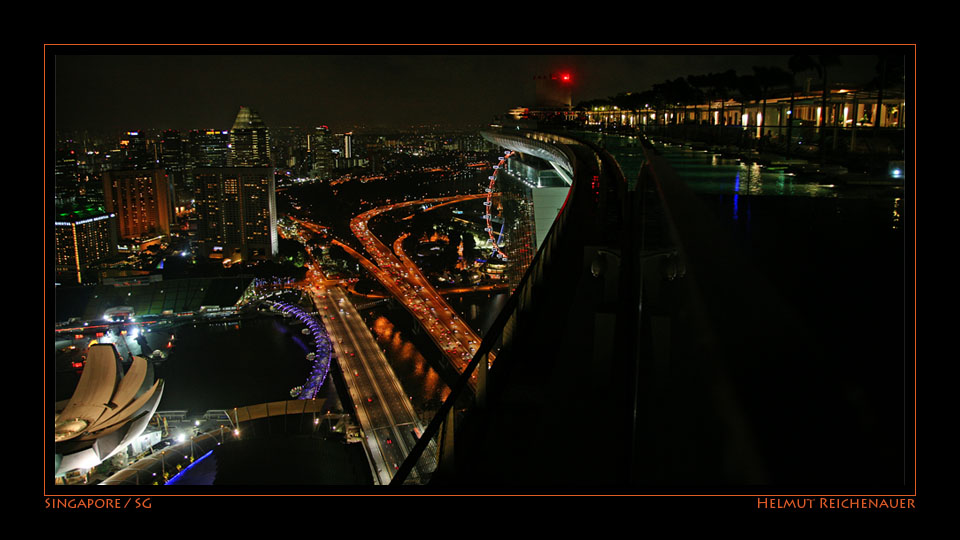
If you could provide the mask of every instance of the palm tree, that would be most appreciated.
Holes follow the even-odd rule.
[[[646,103],[642,94],[634,92],[616,94],[617,95],[608,99],[621,111],[640,111]]]
[[[737,89],[740,95],[741,109],[741,116],[743,116],[746,101],[759,101],[761,95],[760,86],[755,75],[744,75],[737,78]],[[745,131],[741,129],[740,136],[742,146],[742,138]]]
[[[793,55],[788,62],[788,67],[792,75],[791,86],[791,92],[790,113],[788,114],[787,137],[787,156],[789,157],[792,152],[792,130],[793,120],[796,115],[795,98],[797,91],[796,77],[799,73],[816,70],[816,63],[810,56],[804,55]]]
[[[821,154],[824,150],[825,126],[827,114],[828,74],[828,68],[842,64],[838,55],[818,55],[816,59],[808,56],[803,57],[796,60],[801,65],[812,65],[812,68],[816,70],[822,82],[822,101],[820,119],[818,126],[819,133],[819,145]]]
[[[687,83],[698,91],[704,96],[708,103],[708,122],[711,120],[710,115],[710,102],[713,98],[715,93],[714,82],[711,75],[689,75],[686,79]]]
[[[839,56],[835,55],[818,55],[818,61],[819,71],[823,80],[820,140],[819,144],[821,153],[825,151],[824,142],[827,112],[827,103],[828,87],[827,68],[835,66],[839,66],[841,63]]]
[[[661,117],[661,113],[664,103],[664,96],[659,92],[653,89],[640,92],[639,96],[647,106],[652,105],[655,111],[655,117],[658,122]]]
[[[732,69],[725,72],[719,73],[712,76],[714,80],[714,86],[721,101],[720,122],[721,126],[726,124],[725,113],[725,103],[728,97],[729,93],[737,88],[737,76],[735,70]]]
[[[692,75],[687,77],[688,83],[699,91],[708,101],[708,123],[719,127],[725,123],[725,103],[729,91],[736,88],[736,74],[734,70],[730,70],[720,73],[712,73],[696,76]],[[720,119],[716,122],[713,121],[713,116],[711,106],[714,100],[720,100]],[[720,128],[713,130],[714,136],[714,142],[718,140]]]
[[[766,103],[771,90],[777,87],[790,84],[792,80],[792,76],[788,73],[780,68],[776,67],[770,67],[754,66],[755,77],[760,91],[760,97],[762,101],[762,108],[760,124],[760,148],[762,151],[764,138],[764,127],[766,123],[767,116],[766,111]]]
[[[874,122],[873,131],[875,136],[879,133],[880,118],[884,89],[896,86],[902,87],[904,78],[904,59],[902,55],[878,55],[878,61],[876,69],[878,75],[871,82],[869,86],[877,89],[878,95],[877,100],[876,117]]]
[[[667,81],[653,85],[653,91],[662,97],[665,111],[671,109],[675,110],[680,98],[677,86],[674,81]],[[665,126],[667,118],[665,113],[664,114]],[[676,123],[676,115],[674,118],[674,123]]]
[[[579,102],[576,109],[581,109],[585,111],[590,111],[596,108],[601,108],[612,107],[612,102],[608,99],[600,98],[591,100]],[[603,118],[606,119],[606,115],[603,115]]]
[[[686,138],[687,130],[686,126],[687,114],[687,106],[702,103],[703,99],[703,94],[697,89],[690,85],[688,81],[684,78],[680,77],[670,83],[673,89],[676,100],[678,105],[682,105],[682,111],[683,127],[682,129],[683,137]]]

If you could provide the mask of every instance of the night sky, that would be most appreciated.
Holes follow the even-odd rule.
[[[533,105],[535,76],[568,70],[574,77],[573,104],[630,91],[642,91],[668,79],[735,69],[739,75],[753,74],[752,66],[776,66],[786,69],[790,53],[816,53],[772,46],[763,48],[649,47],[538,47],[535,52],[576,52],[582,54],[524,54],[532,49],[517,47],[289,47],[174,47],[58,46],[48,49],[48,73],[55,77],[48,89],[47,109],[54,112],[56,127],[69,129],[230,128],[241,104],[257,110],[268,126],[329,126],[334,130],[438,124],[454,127],[475,127],[486,124],[512,107]],[[845,53],[830,79],[853,83],[863,82],[874,76],[875,57],[870,49],[840,47],[826,52]]]

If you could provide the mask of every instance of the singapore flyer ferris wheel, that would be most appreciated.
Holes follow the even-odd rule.
[[[496,179],[499,172],[503,167],[509,157],[513,155],[514,151],[505,151],[498,164],[493,167],[493,173],[489,178],[489,186],[485,189],[487,196],[484,202],[485,209],[483,216],[486,222],[486,226],[484,230],[488,233],[494,252],[501,260],[506,261],[507,257],[500,248],[500,243],[497,238],[502,239],[503,232],[502,227],[495,238],[493,227],[491,221],[492,217],[491,213],[493,205],[492,199],[495,192]]]

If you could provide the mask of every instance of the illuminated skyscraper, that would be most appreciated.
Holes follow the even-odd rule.
[[[170,178],[178,199],[176,202],[181,205],[185,205],[193,196],[192,179],[187,177],[187,159],[186,144],[178,130],[165,130],[160,140],[160,164]]]
[[[173,188],[170,179],[161,168],[150,170],[112,170],[103,172],[103,189],[106,212],[116,214],[120,238],[135,239],[143,236],[160,234],[169,235],[173,216]]]
[[[204,129],[206,130],[193,130],[190,134],[190,141],[191,161],[193,167],[226,167],[229,148],[230,135],[228,131],[222,130]]]
[[[241,106],[240,110],[230,131],[230,149],[228,155],[228,167],[273,167],[270,153],[270,139],[268,130],[258,113],[247,107]]]
[[[55,269],[58,279],[64,282],[80,283],[91,278],[83,276],[89,270],[94,269],[98,263],[116,254],[116,216],[103,211],[102,207],[92,206],[84,208],[59,210],[54,224],[55,232]]]
[[[272,168],[252,167],[233,167],[229,168],[203,168],[195,170],[195,179],[198,191],[197,208],[199,242],[205,255],[238,260],[270,258],[277,254],[278,247],[274,172]]]
[[[120,148],[122,152],[122,162],[119,166],[124,169],[154,169],[158,167],[158,158],[156,154],[156,146],[155,141],[149,139],[143,131],[138,130],[136,131],[129,131],[123,134],[119,142]]]
[[[352,144],[352,132],[344,133],[344,158],[349,159],[353,157]]]
[[[227,157],[228,167],[198,168],[194,171],[197,194],[198,235],[202,251],[209,256],[238,260],[261,259],[276,256],[278,249],[274,170],[272,165],[268,130],[258,114],[250,108],[242,106],[229,133],[230,142]]]
[[[332,137],[327,126],[320,126],[310,135],[308,148],[312,165],[311,175],[315,178],[323,180],[328,180],[333,177],[334,163],[334,155],[332,151]]]
[[[70,203],[75,200],[80,189],[79,177],[78,154],[79,146],[72,141],[59,141],[56,151],[54,194],[55,200],[59,203]]]

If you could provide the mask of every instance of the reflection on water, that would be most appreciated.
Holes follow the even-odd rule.
[[[439,373],[433,368],[412,342],[406,340],[402,331],[385,315],[380,315],[373,321],[373,332],[378,343],[383,349],[391,366],[406,392],[413,398],[414,406],[423,421],[430,418],[424,418],[423,411],[436,410],[450,392],[450,388],[446,385]]]
[[[745,268],[754,268],[755,274],[803,323],[817,343],[825,344],[824,358],[836,359],[836,366],[858,366],[886,362],[882,370],[857,372],[857,378],[880,377],[880,373],[893,373],[903,359],[905,262],[902,188],[891,186],[823,185],[755,164],[726,159],[715,154],[674,146],[660,149],[682,180],[713,213],[718,227],[727,229],[734,241],[734,255]],[[884,382],[896,386],[895,377]],[[877,391],[879,401],[883,392]]]
[[[749,227],[756,211],[762,206],[775,207],[788,213],[780,216],[802,222],[816,221],[831,228],[847,229],[854,220],[873,226],[901,231],[903,209],[902,188],[893,186],[845,185],[841,176],[834,180],[792,175],[783,167],[764,167],[757,163],[724,158],[718,154],[677,146],[657,145],[662,154],[690,188],[705,201],[717,204],[718,216],[725,216],[741,226]]]
[[[418,345],[439,357],[440,353],[422,332],[414,338],[411,325],[418,324],[403,312],[387,310],[383,311],[364,311],[365,318],[371,326],[375,338],[384,351],[389,363],[405,391],[411,398],[415,409],[423,421],[428,422],[449,394],[451,381],[445,381],[439,367],[420,352]],[[458,315],[481,335],[490,328],[509,297],[508,293],[475,293],[447,298],[448,302]],[[449,377],[456,377],[451,372]]]
[[[735,159],[726,159],[715,153],[699,151],[672,146],[663,146],[659,148],[680,176],[686,180],[691,188],[700,193],[707,194],[745,194],[763,196],[787,196],[838,197],[834,186],[802,179],[786,172],[785,168],[780,167],[774,168],[764,167],[757,163],[742,162]]]
[[[482,338],[493,324],[509,297],[508,293],[474,293],[446,298],[447,301],[465,322]]]

